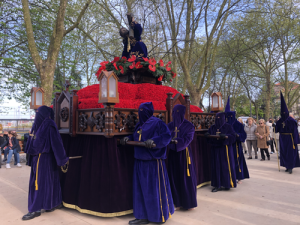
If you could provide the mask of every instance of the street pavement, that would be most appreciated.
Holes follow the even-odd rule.
[[[270,161],[247,160],[248,167],[250,172],[250,179],[246,180],[235,189],[213,193],[210,186],[205,186],[199,189],[197,193],[198,205],[197,209],[186,211],[176,211],[165,224],[174,225],[192,224],[199,225],[218,224],[227,225],[293,225],[300,224],[300,168],[294,169],[293,174],[284,173],[284,167],[278,173],[277,156],[273,154]],[[49,213],[44,212],[41,216],[29,221],[21,221],[22,216],[27,213],[28,179],[29,181],[30,168],[22,164],[23,168],[17,168],[12,165],[12,169],[5,169],[4,165],[0,170],[0,225],[17,225],[21,224],[40,225],[64,224],[81,225],[95,224],[100,225],[127,225],[129,220],[134,219],[133,215],[111,218],[103,218],[90,215],[82,214],[74,210],[66,208]]]

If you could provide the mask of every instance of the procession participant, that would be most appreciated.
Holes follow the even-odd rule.
[[[249,178],[249,174],[246,162],[244,156],[243,152],[242,143],[246,141],[247,136],[246,132],[245,132],[243,124],[237,121],[236,116],[236,112],[234,111],[230,111],[230,99],[228,96],[228,99],[227,104],[225,108],[226,118],[227,123],[231,125],[236,134],[236,140],[232,145],[234,156],[235,161],[235,165],[236,179],[238,180],[238,184],[242,184],[241,180],[248,178]]]
[[[31,171],[29,184],[28,207],[28,214],[23,216],[22,220],[29,220],[41,215],[41,211],[43,208],[46,212],[50,212],[61,206],[62,200],[61,190],[59,176],[58,166],[64,166],[68,161],[62,142],[61,138],[54,120],[54,113],[52,109],[46,106],[42,106],[37,109],[35,118],[31,133],[25,151],[29,156],[29,160],[28,165],[31,166]]]
[[[224,188],[228,190],[236,187],[236,182],[235,165],[233,153],[232,145],[235,141],[235,133],[231,125],[227,124],[225,120],[225,113],[217,113],[216,115],[215,124],[210,127],[208,132],[204,135],[218,135],[221,137],[217,139],[213,138],[210,138],[209,141],[211,145],[211,167],[212,173],[211,182],[211,186],[213,186],[212,192],[216,192]],[[225,137],[228,136],[228,138]]]
[[[128,222],[131,224],[147,224],[151,222],[165,222],[174,212],[174,208],[167,170],[165,164],[167,146],[171,140],[171,134],[166,124],[161,120],[153,116],[154,109],[151,101],[140,105],[138,111],[139,121],[136,125],[133,135],[121,139],[121,144],[125,145],[127,141],[137,141],[146,143],[146,147],[134,146],[134,156],[133,191],[133,212],[136,219]],[[157,146],[153,148],[153,143]]]
[[[280,165],[287,168],[286,169],[285,173],[286,172],[292,173],[293,168],[298,167],[300,167],[300,163],[297,144],[299,143],[299,137],[297,129],[297,123],[293,118],[289,116],[289,112],[287,107],[283,96],[281,92],[281,117],[277,122],[275,128],[275,132],[279,132],[280,134],[279,138],[280,150]]]
[[[194,137],[195,132],[195,128],[193,124],[184,118],[186,109],[186,107],[182,105],[176,105],[173,109],[172,113],[173,121],[168,124],[168,127],[171,133],[173,140],[177,140],[177,144],[170,144],[169,147],[170,149],[168,157],[168,171],[174,204],[177,208],[181,207],[185,209],[189,209],[197,207],[197,181],[191,149],[190,144]]]
[[[120,35],[123,39],[124,48],[122,53],[122,57],[126,57],[129,58],[133,55],[140,59],[148,57],[147,48],[143,41],[142,43],[141,37],[143,30],[142,25],[138,23],[133,19],[135,18],[131,17],[132,19],[129,25],[132,30],[133,28],[134,36],[135,37],[129,37],[129,32],[126,28],[122,27],[119,31]]]

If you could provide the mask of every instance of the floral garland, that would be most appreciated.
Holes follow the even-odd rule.
[[[99,68],[96,74],[97,78],[98,78],[100,74],[103,70],[110,71],[114,71],[117,76],[124,74],[130,69],[133,70],[137,70],[143,68],[147,68],[148,72],[152,73],[154,77],[158,77],[158,81],[168,81],[172,82],[172,79],[176,77],[178,75],[174,72],[173,72],[170,66],[171,65],[171,61],[165,64],[162,59],[158,62],[153,58],[147,59],[149,58],[143,58],[143,61],[137,61],[136,63],[136,57],[137,56],[133,55],[128,59],[128,61],[126,57],[115,57],[113,61],[111,62],[105,61],[100,63],[101,66]]]

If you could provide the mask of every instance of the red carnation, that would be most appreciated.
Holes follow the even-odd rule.
[[[164,63],[162,59],[160,59],[159,63],[162,68],[164,65]]]
[[[155,65],[151,65],[151,63],[148,68],[150,68],[148,69],[154,72],[156,71],[156,69]]]
[[[134,55],[132,55],[128,60],[128,62],[134,62],[136,60],[136,56]]]
[[[171,65],[172,62],[170,60],[166,65],[166,66]]]
[[[124,74],[124,71],[123,66],[120,65],[119,68],[120,69],[122,74]]]
[[[115,57],[113,61],[114,62],[115,62],[119,61],[120,57]]]
[[[166,70],[169,71],[171,71],[171,67],[170,69],[169,64],[166,65]]]
[[[170,79],[170,82],[172,82],[172,79]]]
[[[118,68],[115,61],[113,64],[116,70],[118,71]]]
[[[121,58],[127,60],[127,57],[124,56]]]
[[[135,66],[135,62],[133,62],[132,65],[129,66],[130,69],[133,69]],[[128,61],[129,61],[129,60],[128,59]]]
[[[100,68],[95,75],[98,77],[96,78],[98,78],[101,72]]]
[[[138,69],[143,68],[143,64],[142,66],[140,61],[135,64],[135,68]]]
[[[172,73],[172,77],[174,78],[178,75],[176,73],[172,72],[170,73]]]
[[[158,81],[162,81],[163,77],[163,75],[159,77],[158,80]]]
[[[149,61],[150,66],[151,65],[155,65],[156,64],[156,60],[153,58],[152,57]]]
[[[102,66],[104,66],[109,63],[108,61],[104,61],[99,64]]]
[[[144,58],[143,56],[143,60],[146,62],[150,61],[149,60],[148,58]]]

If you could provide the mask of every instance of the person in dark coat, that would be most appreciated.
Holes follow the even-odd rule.
[[[169,129],[173,140],[177,140],[178,144],[170,144],[169,147],[170,149],[168,157],[168,171],[172,193],[174,205],[178,208],[190,209],[197,207],[197,181],[194,164],[193,158],[190,145],[194,137],[195,132],[195,128],[193,124],[184,118],[186,109],[186,107],[182,105],[177,105],[173,108],[172,115],[173,121],[168,124]]]
[[[60,134],[54,121],[54,112],[50,107],[42,106],[37,109],[35,119],[30,136],[28,140],[25,152],[30,155],[28,164],[31,166],[31,171],[29,183],[28,208],[28,213],[23,216],[22,220],[29,220],[41,215],[41,210],[43,209],[49,212],[61,206],[62,198],[59,175],[58,166],[63,166],[67,164],[69,160],[65,152]]]
[[[133,183],[133,212],[136,219],[128,222],[131,224],[147,224],[151,222],[164,223],[174,212],[174,207],[169,180],[165,163],[167,147],[171,140],[171,134],[166,124],[161,120],[153,116],[154,110],[152,102],[141,103],[138,110],[139,121],[136,125],[133,135],[126,137],[121,140],[121,144],[125,145],[127,141],[137,141],[146,143],[146,147],[134,146],[134,156],[135,160],[134,164]],[[154,143],[156,147],[151,147]]]
[[[10,162],[12,155],[13,153],[15,157],[15,165],[17,165],[17,167],[22,167],[20,163],[19,153],[21,150],[20,145],[19,147],[19,142],[14,134],[13,130],[8,133],[8,144],[5,150],[8,151],[8,155],[6,164],[6,168],[8,169],[12,168],[10,166]]]
[[[289,112],[287,107],[283,96],[281,92],[281,117],[276,124],[275,128],[275,132],[281,134],[279,135],[280,153],[280,166],[282,166],[286,168],[286,172],[287,172],[292,175],[292,170],[296,167],[300,167],[300,162],[297,143],[298,145],[299,141],[299,137],[297,127],[297,123],[293,118],[289,116]]]
[[[0,134],[0,145],[1,147],[5,142],[4,135],[1,129]],[[2,149],[0,146],[0,167],[1,169],[2,163]]]
[[[25,133],[24,136],[23,150],[27,149],[26,148],[27,142],[29,138],[29,133]],[[30,154],[26,154],[26,165],[28,165],[29,155]]]
[[[249,174],[246,162],[244,156],[243,152],[242,143],[246,141],[247,135],[244,129],[244,127],[236,118],[236,112],[234,111],[230,111],[230,99],[228,96],[227,106],[226,104],[225,110],[226,116],[226,120],[228,124],[232,125],[234,132],[235,130],[236,136],[236,140],[232,145],[234,156],[235,161],[235,165],[236,179],[238,180],[238,184],[242,184],[241,180],[249,178]]]
[[[217,139],[215,138],[208,138],[211,145],[211,167],[212,171],[211,178],[211,186],[213,186],[212,192],[216,192],[224,188],[228,190],[236,187],[236,181],[235,164],[233,152],[232,144],[235,143],[236,137],[235,132],[230,124],[226,123],[225,118],[225,113],[217,113],[216,115],[215,124],[210,127],[208,133],[205,135],[218,135],[221,137]],[[228,136],[228,138],[225,137]]]
[[[3,150],[4,156],[3,162],[7,161],[7,155],[9,151],[8,148],[6,151],[6,146],[7,148],[9,138],[8,137],[8,132],[6,131],[4,131],[3,138],[4,139],[2,145],[0,147],[1,150]]]

